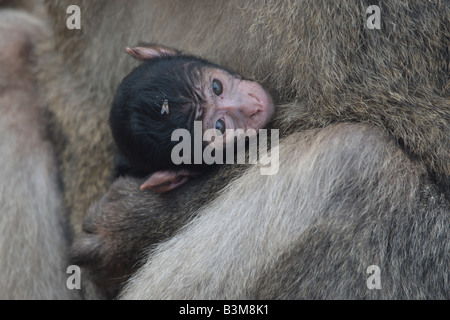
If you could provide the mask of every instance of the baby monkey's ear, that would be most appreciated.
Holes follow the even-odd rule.
[[[139,60],[144,61],[164,56],[168,56],[183,55],[184,53],[178,50],[160,45],[155,45],[149,44],[151,45],[142,45],[137,47],[131,48],[127,47],[126,52],[135,58]]]
[[[141,190],[149,189],[158,193],[161,194],[177,188],[193,178],[197,177],[201,174],[198,172],[186,169],[181,170],[164,170],[158,171],[151,175],[140,187]]]

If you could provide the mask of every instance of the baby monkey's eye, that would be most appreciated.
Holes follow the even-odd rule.
[[[212,83],[212,88],[215,95],[220,96],[222,94],[223,90],[223,86],[221,82],[219,80],[215,79],[214,79]]]
[[[225,133],[226,126],[225,125],[225,121],[222,119],[218,119],[220,120],[217,120],[215,125],[215,129],[220,131],[222,135]]]

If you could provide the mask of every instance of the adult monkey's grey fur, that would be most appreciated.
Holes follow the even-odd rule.
[[[89,207],[107,191],[110,186],[113,150],[106,119],[114,89],[131,68],[133,62],[121,52],[121,48],[143,41],[160,43],[205,57],[262,83],[272,91],[275,101],[289,103],[279,108],[275,125],[286,136],[304,129],[322,128],[336,122],[365,122],[383,129],[399,147],[395,147],[382,135],[363,127],[346,153],[330,144],[337,156],[354,155],[366,147],[366,138],[372,141],[372,146],[386,151],[386,157],[372,169],[361,166],[363,159],[355,159],[347,173],[343,162],[335,169],[346,174],[337,177],[334,188],[314,202],[306,203],[314,210],[297,212],[292,206],[283,210],[284,203],[291,203],[299,196],[291,191],[295,185],[303,185],[295,166],[281,169],[280,176],[270,177],[271,190],[285,190],[284,194],[269,203],[280,211],[248,206],[243,211],[233,206],[244,203],[232,197],[238,187],[240,197],[247,198],[261,188],[263,176],[252,176],[253,168],[240,179],[240,173],[229,174],[239,180],[228,184],[224,192],[214,191],[208,200],[232,199],[231,203],[211,204],[232,211],[245,212],[242,224],[265,214],[274,220],[310,213],[318,215],[305,222],[310,226],[288,241],[278,256],[267,256],[264,250],[255,251],[263,265],[241,277],[237,273],[223,274],[229,264],[243,259],[235,249],[232,260],[208,260],[204,263],[220,266],[220,277],[204,281],[198,278],[198,271],[213,272],[207,266],[196,264],[194,269],[188,268],[195,260],[186,261],[180,266],[177,255],[165,260],[168,271],[171,265],[179,265],[180,282],[171,282],[173,274],[161,273],[156,282],[168,285],[153,293],[159,297],[177,297],[188,279],[199,286],[188,288],[189,298],[211,293],[211,297],[344,298],[449,298],[449,187],[450,183],[448,75],[449,4],[444,1],[381,2],[381,30],[370,30],[365,27],[366,9],[372,2],[262,1],[237,2],[233,1],[132,1],[48,1],[48,6],[55,34],[55,44],[42,49],[39,79],[54,117],[52,126],[56,140],[67,211],[76,234],[80,234],[82,221]],[[150,257],[135,279],[149,279],[151,270],[167,269],[160,262],[172,251],[189,244],[188,240],[201,233],[202,222],[215,212],[188,208],[186,212],[198,216],[175,237],[156,249],[157,255]],[[65,10],[69,4],[78,4],[82,10],[82,31],[67,30]],[[367,264],[378,264],[381,269],[382,290],[370,290],[365,287]],[[136,191],[132,196],[148,202],[152,213],[162,212],[167,201],[162,197]],[[149,284],[132,281],[124,297],[150,298]],[[172,210],[184,212],[188,196],[178,191],[171,200]],[[335,130],[336,142],[342,143],[352,136],[347,129]],[[377,178],[360,184],[359,194],[348,193],[357,181],[368,176]],[[306,185],[304,192],[321,191],[321,180]],[[326,149],[319,139],[310,150],[312,159],[319,156],[315,151]],[[297,145],[282,161],[295,163]],[[244,249],[259,239],[258,234],[240,247]],[[315,172],[327,172],[331,167],[317,167],[311,162]],[[394,169],[402,164],[404,175],[382,163],[390,163]],[[291,184],[281,178],[286,175],[298,178]],[[263,204],[270,195],[261,194],[259,199]],[[210,240],[206,237],[197,243],[201,247]],[[220,244],[215,247],[219,253],[227,249]],[[228,229],[224,227],[222,237],[229,237]],[[274,227],[271,234],[283,233]],[[315,206],[331,210],[315,210]],[[407,161],[401,149],[409,155]],[[341,177],[351,177],[350,183]]]
[[[36,80],[33,74],[34,49],[37,43],[45,40],[48,33],[43,23],[26,13],[12,10],[0,10],[0,237],[0,299],[70,299],[76,297],[76,293],[67,290],[66,284],[67,252],[69,243],[61,214],[62,203],[57,174],[57,165],[52,146],[45,128],[45,110],[37,89]]]

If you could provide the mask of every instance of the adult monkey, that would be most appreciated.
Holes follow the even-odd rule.
[[[75,231],[79,233],[82,218],[90,204],[107,190],[112,164],[112,149],[105,119],[113,90],[130,66],[118,49],[140,41],[158,42],[203,56],[260,81],[274,92],[275,101],[292,102],[280,109],[278,126],[286,133],[302,129],[322,127],[334,122],[355,121],[372,123],[387,130],[412,158],[425,164],[428,175],[419,179],[419,188],[411,193],[413,209],[399,211],[388,203],[405,196],[404,180],[397,180],[388,193],[373,193],[369,186],[365,191],[366,198],[375,198],[386,204],[386,211],[369,206],[370,211],[361,216],[343,206],[334,225],[327,224],[319,210],[315,228],[303,232],[304,241],[285,248],[282,257],[268,266],[267,273],[277,275],[277,266],[283,276],[272,281],[259,273],[260,280],[247,287],[242,283],[241,291],[234,290],[235,286],[223,287],[215,296],[244,297],[243,291],[251,291],[253,296],[270,297],[266,292],[277,286],[289,288],[283,295],[271,294],[276,297],[400,297],[412,298],[427,297],[448,298],[448,233],[449,140],[448,87],[448,6],[445,2],[391,3],[382,4],[382,30],[365,29],[365,10],[372,3],[360,2],[342,4],[309,2],[263,2],[235,3],[140,1],[126,6],[120,1],[77,2],[82,10],[82,31],[66,30],[64,13],[70,1],[56,3],[49,1],[48,6],[54,25],[56,47],[48,50],[48,58],[41,61],[41,79],[46,85],[50,110],[55,114],[54,129],[60,139],[59,150],[66,202]],[[392,285],[383,291],[368,291],[365,287],[365,266],[378,263],[387,273]],[[324,266],[324,279],[314,274],[310,264],[300,263],[319,256]],[[129,288],[127,297],[147,297],[148,287],[136,285]],[[345,275],[353,286],[326,288],[342,279],[338,275]],[[396,224],[377,224],[387,218],[379,212],[390,212]],[[381,259],[365,259],[362,252],[379,252]],[[246,188],[250,193],[259,186],[260,181],[251,179]],[[386,235],[382,244],[375,244],[367,234],[372,232],[375,239],[382,234]],[[206,282],[200,284],[200,290],[213,291],[218,288]],[[280,208],[289,193],[285,193],[273,205]],[[236,182],[230,184],[224,196],[231,195]],[[183,233],[171,241],[183,244]],[[247,207],[248,215],[262,209]],[[196,229],[196,219],[185,231]],[[339,204],[339,194],[329,200]],[[367,221],[373,221],[373,228],[365,228]],[[153,197],[148,194],[137,193],[133,196]],[[360,240],[360,245],[351,244],[351,239]],[[353,150],[357,150],[364,143],[360,140]],[[382,175],[398,173],[379,170]],[[274,187],[284,182],[275,178]],[[417,50],[410,50],[410,43],[415,43]],[[428,178],[432,183],[429,188],[424,187]],[[364,170],[357,166],[356,177]],[[238,45],[230,46],[236,39],[241,39]],[[278,216],[285,216],[283,212],[273,211]],[[327,255],[322,255],[326,247],[330,250]],[[444,200],[437,188],[447,196]],[[430,279],[422,278],[429,271]],[[118,43],[110,42],[114,35]]]

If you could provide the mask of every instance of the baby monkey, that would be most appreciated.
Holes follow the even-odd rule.
[[[149,189],[161,193],[173,190],[204,170],[206,165],[175,165],[171,159],[172,149],[180,142],[171,140],[172,132],[177,129],[186,129],[194,138],[194,121],[202,121],[202,133],[209,129],[216,129],[217,135],[223,139],[220,144],[223,148],[234,142],[234,135],[227,136],[227,129],[257,130],[266,126],[274,112],[273,100],[260,84],[250,81],[231,71],[203,59],[169,48],[158,45],[149,45],[127,49],[127,53],[144,62],[126,77],[119,86],[112,104],[110,115],[110,121],[113,137],[123,158],[122,169],[135,176],[151,176],[141,185],[141,189]],[[205,141],[203,148],[209,143]]]

